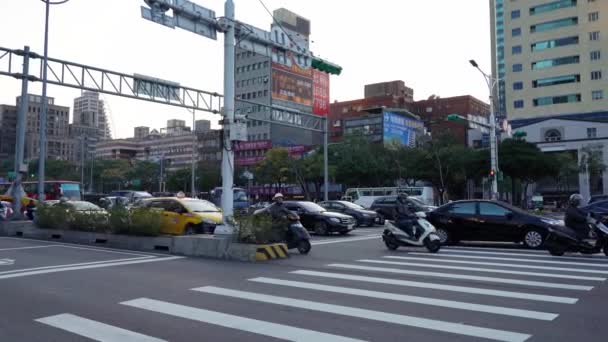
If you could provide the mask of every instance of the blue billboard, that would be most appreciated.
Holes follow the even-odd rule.
[[[386,111],[383,114],[384,121],[383,128],[383,140],[385,145],[396,143],[406,146],[415,146],[416,140],[416,132],[423,127],[422,121],[404,113]]]

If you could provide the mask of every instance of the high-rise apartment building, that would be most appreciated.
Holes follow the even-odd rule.
[[[16,136],[17,116],[17,107],[10,105],[0,105],[0,161],[6,160],[15,155]]]
[[[86,91],[79,97],[74,99],[73,121],[73,125],[91,128],[95,128],[99,131],[97,138],[100,140],[111,139],[111,133],[105,109],[104,102],[99,97],[99,93],[90,91]]]
[[[69,135],[69,107],[55,105],[53,97],[47,97],[48,110],[47,113],[46,136],[46,159],[55,159],[68,160],[71,158],[73,145]],[[40,114],[42,107],[42,97],[37,95],[28,95],[29,102],[26,117],[25,156],[25,160],[37,160],[40,156],[39,140],[40,122]],[[16,107],[18,108],[21,101],[20,95],[17,99]]]
[[[502,0],[491,0],[493,74],[504,79],[496,94],[499,98],[498,102],[498,113],[504,111],[511,122],[516,125],[520,120],[565,116],[594,118],[602,114],[608,117],[608,1],[594,0],[532,0],[524,1]]]

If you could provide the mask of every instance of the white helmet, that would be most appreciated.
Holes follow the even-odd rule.
[[[273,198],[273,200],[275,200],[279,198],[284,198],[283,194],[281,193],[276,193]]]

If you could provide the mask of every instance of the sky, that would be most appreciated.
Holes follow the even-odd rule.
[[[311,20],[311,49],[316,55],[341,65],[344,69],[341,75],[331,77],[330,97],[332,102],[362,98],[364,84],[402,79],[413,90],[415,100],[425,99],[432,95],[445,96],[472,95],[487,102],[488,92],[486,83],[480,73],[471,67],[468,61],[474,58],[489,74],[491,66],[489,1],[483,0],[263,0],[270,11],[283,7]],[[174,30],[140,18],[140,7],[145,4],[143,0],[71,0],[64,4],[51,7],[49,30],[49,56],[55,58],[130,74],[137,73],[177,82],[184,86],[221,93],[223,89],[223,42],[220,34],[217,42],[179,29]],[[44,40],[44,3],[40,0],[0,0],[0,46],[17,50],[28,44],[33,51],[42,54]],[[192,114],[186,109],[103,94],[114,139],[131,137],[135,126],[166,127],[166,120],[176,118],[191,122]],[[269,30],[272,19],[258,0],[234,0],[238,20]],[[13,104],[20,93],[20,81],[0,75],[0,104]],[[80,90],[49,85],[48,96],[55,98],[55,104],[73,107],[73,99],[80,95]],[[216,17],[223,14],[224,0],[194,0],[197,4],[216,11]],[[216,128],[220,116],[198,111],[195,119],[209,119]],[[30,93],[41,94],[41,84],[30,83]]]

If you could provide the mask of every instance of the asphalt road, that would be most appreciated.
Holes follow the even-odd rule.
[[[357,230],[353,235],[315,238],[310,256],[292,254],[290,259],[255,264],[177,257],[166,255],[102,249],[18,239],[0,238],[0,341],[210,341],[451,341],[606,341],[608,290],[608,259],[599,255],[592,258],[579,256],[553,257],[546,252],[504,248],[449,247],[432,256],[422,249],[410,248],[389,252],[380,241],[381,228]]]

